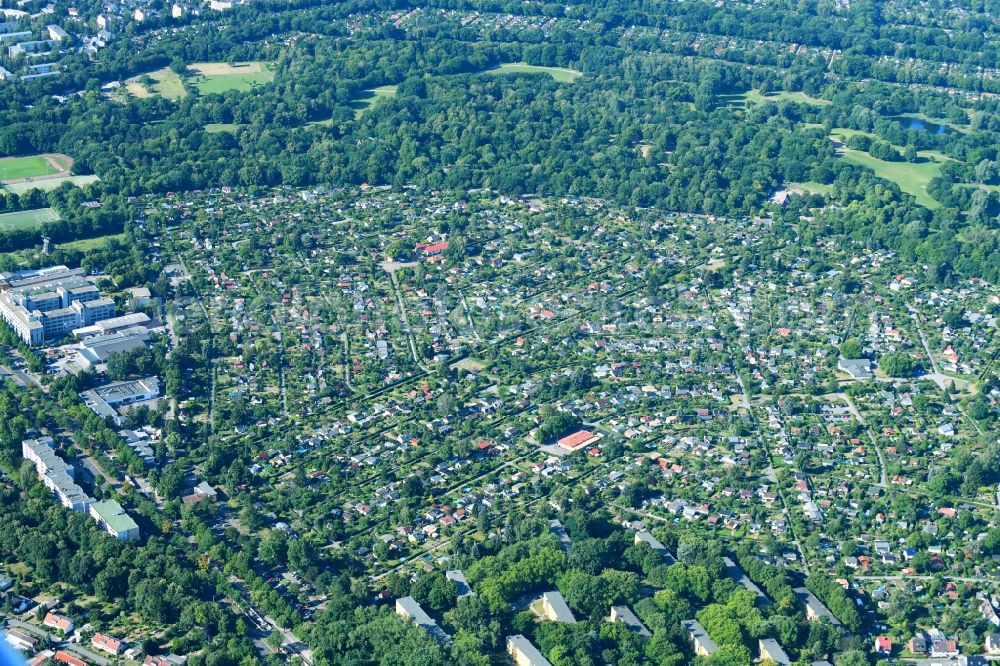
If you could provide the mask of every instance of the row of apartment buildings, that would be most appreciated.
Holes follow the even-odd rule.
[[[94,519],[101,528],[116,539],[125,541],[140,538],[140,528],[115,500],[97,500],[90,498],[76,482],[74,468],[57,455],[54,449],[54,442],[50,436],[34,439],[22,440],[22,457],[34,464],[41,480],[63,506],[74,511],[84,512]]]

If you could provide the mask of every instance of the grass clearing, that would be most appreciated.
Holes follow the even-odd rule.
[[[234,123],[209,123],[204,126],[205,131],[211,134],[233,132],[240,128],[242,125]]]
[[[382,86],[366,91],[367,95],[353,101],[352,105],[355,109],[355,119],[359,118],[362,114],[376,104],[379,100],[397,95],[398,86],[394,85]]]
[[[251,62],[230,64],[222,62],[202,62],[189,65],[190,74],[187,78],[201,94],[219,93],[231,90],[245,91],[274,79],[274,73],[267,62]],[[125,89],[135,97],[142,99],[158,95],[170,99],[182,99],[188,94],[182,77],[170,68],[166,67],[146,74],[132,77],[125,81]],[[152,82],[148,86],[143,80],[147,75]]]
[[[555,81],[563,83],[572,83],[582,76],[582,72],[576,70],[565,68],[540,66],[532,65],[522,62],[508,63],[502,64],[485,72],[492,75],[503,74],[530,73],[544,73],[549,74]]]
[[[48,222],[58,221],[60,219],[58,212],[51,208],[42,208],[39,209],[0,214],[0,232],[9,232],[18,230],[35,229]]]
[[[751,105],[757,105],[767,102],[779,102],[784,101],[813,106],[825,106],[832,103],[828,100],[812,97],[800,91],[793,92],[785,91],[772,92],[765,95],[756,90],[752,89],[744,92],[720,94],[716,96],[718,108],[743,109],[747,108]]]
[[[232,64],[215,62],[216,63],[194,63],[188,68],[196,74],[191,78],[192,82],[202,94],[220,93],[233,90],[240,91],[247,91],[258,85],[262,85],[271,82],[275,76],[268,63],[262,62],[252,62]]]
[[[823,195],[827,195],[833,192],[834,188],[834,184],[825,184],[812,181],[806,181],[798,183],[787,183],[785,187],[789,192],[800,193],[813,193]]]
[[[123,242],[127,239],[124,233],[120,233],[73,241],[59,244],[59,248],[83,251],[83,252],[104,246],[108,241],[113,240]]]
[[[0,181],[39,177],[59,173],[60,169],[56,168],[44,157],[40,155],[16,157],[0,159]]]
[[[940,164],[932,161],[915,163],[903,162],[888,162],[873,157],[865,152],[844,148],[840,150],[842,159],[853,164],[868,168],[875,172],[876,176],[896,183],[902,191],[912,195],[916,198],[917,203],[931,209],[937,208],[941,205],[927,193],[927,187],[931,179],[940,175]]]
[[[741,95],[747,103],[756,104],[767,102],[773,102],[788,101],[803,104],[817,106],[826,106],[831,104],[831,101],[819,98],[812,97],[803,92],[799,91],[792,92],[786,91],[772,92],[765,95],[756,90],[752,89]]]
[[[179,75],[168,67],[145,74],[129,78],[125,82],[125,89],[134,96],[141,99],[158,95],[170,99],[180,99],[186,96],[187,92]],[[146,75],[152,80],[151,89],[142,81]]]
[[[58,178],[50,178],[42,180],[12,184],[7,184],[3,187],[11,192],[18,194],[22,194],[33,189],[38,189],[44,191],[50,191],[56,189],[64,183],[68,182],[79,187],[97,182],[101,179],[96,175],[82,175],[80,176],[69,176]]]

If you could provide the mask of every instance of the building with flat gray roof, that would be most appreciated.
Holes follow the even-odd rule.
[[[118,413],[116,408],[159,397],[159,380],[156,376],[112,383],[81,392],[80,397],[89,408],[101,417],[112,419],[116,426],[120,427],[125,421]]]
[[[621,605],[611,607],[609,622],[621,622],[627,626],[642,638],[650,638],[652,634],[636,615],[627,606]]]
[[[775,639],[768,638],[757,641],[761,660],[769,660],[780,666],[790,666],[791,660],[781,646]]]
[[[140,535],[138,525],[130,518],[115,500],[94,501],[74,482],[74,469],[57,455],[54,449],[54,442],[50,436],[35,439],[22,440],[22,456],[33,463],[43,483],[48,487],[63,506],[75,511],[86,512],[96,521],[101,528],[119,540],[137,539]]]
[[[36,439],[27,439],[22,441],[22,456],[33,463],[39,476],[43,483],[53,494],[63,506],[72,510],[83,512],[87,511],[92,500],[74,480],[75,473],[73,468],[57,455],[54,449],[54,442],[49,436]]]
[[[446,578],[454,583],[459,597],[469,596],[474,594],[470,587],[464,574],[461,570],[448,570],[446,573]]]
[[[572,541],[565,528],[561,522],[557,519],[551,519],[549,522],[549,531],[559,539],[561,548],[564,550],[568,549],[572,545]]]
[[[137,326],[113,333],[91,337],[79,343],[76,359],[77,365],[84,369],[105,363],[112,354],[127,352],[146,345],[149,335],[148,329],[143,326]]]
[[[30,39],[32,32],[30,31],[19,31],[15,32],[10,32],[0,33],[0,43],[5,42],[14,42],[21,39]]]
[[[646,543],[663,558],[666,563],[671,564],[676,563],[676,559],[661,542],[654,537],[649,531],[641,530],[635,533],[634,539],[634,543]]]
[[[507,652],[518,666],[553,666],[525,636],[518,634],[519,635],[508,636],[506,640]]]
[[[808,620],[815,621],[825,618],[835,625],[840,625],[841,623],[823,603],[820,599],[804,587],[793,588],[793,591],[806,608],[806,615]]]
[[[722,559],[725,567],[726,573],[736,582],[755,595],[757,603],[763,606],[771,606],[771,601],[763,592],[745,573],[731,558],[724,556]]]
[[[75,329],[71,332],[80,339],[112,333],[122,330],[139,326],[147,326],[151,321],[149,316],[142,312],[137,312],[110,318],[98,322],[92,325]]]

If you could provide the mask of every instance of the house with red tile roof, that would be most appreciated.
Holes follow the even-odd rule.
[[[51,613],[47,613],[43,621],[44,626],[55,629],[65,634],[72,632],[74,628],[74,622],[68,618],[49,612]]]
[[[70,666],[87,666],[87,662],[64,651],[57,651],[53,657],[52,657],[55,661],[67,664]]]
[[[99,649],[112,654],[117,655],[123,651],[124,646],[122,641],[100,633],[96,633],[91,640],[91,644],[95,649]]]

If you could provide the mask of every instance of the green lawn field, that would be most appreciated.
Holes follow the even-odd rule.
[[[352,104],[355,109],[355,120],[367,110],[380,100],[386,98],[396,95],[398,86],[394,85],[382,86],[366,91],[366,96],[356,99]]]
[[[59,215],[53,208],[42,208],[40,209],[30,210],[4,214],[0,214],[0,232],[8,232],[18,230],[33,229],[39,227],[45,223],[61,219]]]
[[[210,134],[215,133],[235,132],[242,125],[233,123],[209,123],[204,126],[205,131]]]
[[[902,162],[888,162],[873,157],[865,152],[844,148],[842,152],[842,159],[848,162],[872,169],[877,176],[896,183],[902,191],[913,195],[916,199],[917,203],[931,209],[937,208],[941,205],[927,193],[927,186],[932,178],[940,175],[940,163],[929,161],[916,163]]]
[[[716,96],[717,106],[723,108],[744,109],[751,105],[757,105],[766,102],[774,102],[785,101],[814,106],[824,106],[832,103],[828,100],[812,97],[800,91],[795,92],[781,91],[769,93],[765,96],[756,90],[752,89],[745,92],[720,94]]]
[[[266,63],[260,62],[250,62],[233,65],[222,63],[195,63],[188,68],[197,74],[191,79],[201,94],[221,93],[232,90],[241,91],[247,91],[257,85],[266,84],[274,79],[274,73]]]
[[[148,76],[154,81],[151,92],[141,81],[143,75],[133,77],[125,80],[125,86],[129,93],[140,99],[147,98],[157,94],[168,99],[182,99],[187,93],[178,74],[168,67],[148,73]]]
[[[768,93],[767,95],[763,95],[756,90],[751,90],[741,95],[747,103],[757,104],[769,101],[789,101],[807,105],[824,106],[832,103],[828,100],[812,97],[800,91],[792,92],[783,91]]]
[[[516,63],[506,63],[487,71],[484,73],[491,74],[532,73],[547,73],[558,82],[569,83],[576,81],[579,77],[584,76],[582,72],[572,69],[531,65],[523,62]]]
[[[60,248],[76,250],[81,251],[85,251],[101,247],[111,240],[125,241],[125,233],[121,234],[115,234],[86,239],[82,239],[70,242],[58,244]]]
[[[832,193],[834,189],[834,184],[825,184],[812,181],[806,181],[798,183],[786,183],[785,188],[791,192],[814,193],[824,195]]]
[[[43,156],[30,156],[0,159],[0,181],[37,177],[59,173],[58,169],[49,164]]]
[[[255,86],[270,82],[274,79],[274,73],[267,62],[252,62],[232,64],[220,62],[202,62],[189,65],[187,80],[191,82],[201,94],[219,93],[231,90],[246,91]],[[143,75],[132,77],[125,81],[125,87],[136,98],[147,98],[157,94],[169,99],[180,99],[188,95],[182,77],[168,67],[147,74],[154,81],[151,92],[141,81]]]

